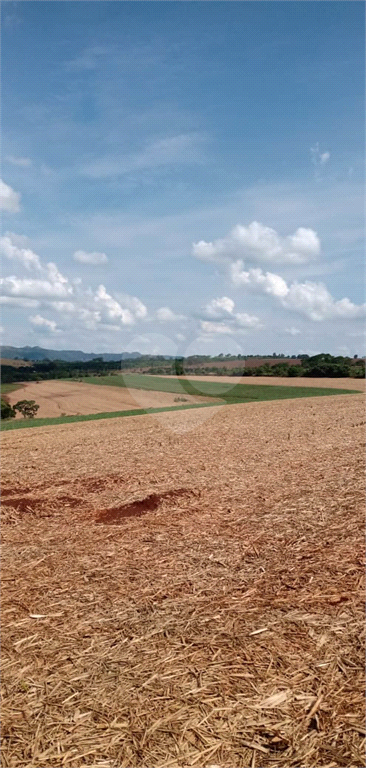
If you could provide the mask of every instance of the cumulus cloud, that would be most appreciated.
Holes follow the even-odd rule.
[[[6,157],[7,161],[13,165],[21,167],[29,167],[32,165],[32,161],[30,158],[22,157],[17,157],[10,155]]]
[[[107,293],[105,286],[100,285],[97,290],[94,298],[94,302],[101,314],[102,320],[104,316],[109,320],[118,320],[123,325],[133,325],[135,322],[135,318],[133,310],[134,302],[136,302],[136,308],[139,313],[139,307],[143,307],[142,303],[134,297],[128,297],[130,305],[130,307],[123,307],[117,300]]]
[[[97,265],[104,264],[108,262],[108,258],[105,253],[97,252],[86,252],[82,250],[76,250],[73,255],[74,260],[84,264],[93,265]]]
[[[249,329],[261,329],[263,326],[258,316],[234,312],[235,304],[233,300],[226,296],[222,297],[213,299],[205,305],[202,309],[201,317],[204,318],[200,320],[201,332],[204,334],[227,334],[242,333]]]
[[[147,317],[148,312],[147,308],[137,297],[131,296],[127,294],[116,292],[115,295],[116,299],[124,306],[129,309],[137,320],[141,320]]]
[[[20,211],[20,194],[16,192],[8,185],[4,181],[0,179],[0,209],[6,211],[10,213],[16,213]]]
[[[26,298],[35,298],[39,299],[54,298],[53,299],[67,297],[72,291],[72,287],[56,280],[55,281],[35,279],[20,279],[15,276],[11,276],[0,279],[0,287],[1,285],[5,296],[12,296]]]
[[[286,296],[288,289],[286,281],[280,276],[276,274],[268,272],[264,273],[261,268],[253,268],[245,271],[243,261],[239,260],[230,265],[230,275],[233,283],[237,286],[245,286],[279,298]]]
[[[30,321],[34,326],[42,327],[50,332],[55,333],[59,330],[55,321],[47,319],[42,316],[38,314],[34,316],[30,316]]]
[[[185,319],[184,315],[177,314],[172,311],[169,307],[162,307],[157,309],[156,313],[157,319],[161,322],[176,322]]]
[[[213,299],[205,306],[204,310],[207,316],[211,318],[217,318],[222,316],[227,313],[232,314],[235,306],[234,301],[228,297],[224,296],[224,297]]]
[[[245,259],[250,261],[279,264],[304,264],[316,258],[320,253],[320,243],[317,233],[312,229],[299,227],[294,234],[286,237],[281,237],[275,230],[254,220],[248,227],[237,224],[225,238],[218,239],[212,242],[207,242],[203,240],[193,244],[193,255],[203,261],[226,264],[239,259]]]
[[[28,269],[34,268],[40,271],[41,267],[41,262],[39,256],[30,249],[23,246],[27,239],[20,236],[18,236],[8,231],[3,237],[0,237],[0,248],[2,253],[6,258],[19,261]]]
[[[252,291],[269,295],[278,300],[285,309],[296,311],[314,321],[320,321],[328,319],[357,319],[365,316],[366,305],[355,305],[347,298],[336,301],[332,296],[324,284],[307,281],[302,283],[295,281],[289,286],[281,276],[268,272],[264,273],[260,268],[247,270],[243,269],[243,264],[240,260],[231,265],[231,278],[236,285],[245,287]]]

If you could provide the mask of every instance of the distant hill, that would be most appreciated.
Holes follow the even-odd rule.
[[[105,362],[125,360],[126,359],[137,359],[143,356],[138,352],[123,352],[119,354],[109,353],[102,353],[98,354],[92,353],[87,353],[77,350],[51,350],[38,347],[31,347],[27,346],[19,348],[10,346],[3,346],[1,349],[1,355],[3,359],[9,359],[14,360],[15,358],[24,359],[31,361],[40,361],[45,359],[52,360],[60,360],[68,362],[76,362],[78,361],[87,362],[97,358],[102,358]]]

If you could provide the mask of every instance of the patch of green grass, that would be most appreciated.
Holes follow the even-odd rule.
[[[89,377],[84,379],[87,383],[128,388],[167,392],[181,394],[219,398],[229,404],[243,402],[270,400],[343,394],[354,394],[355,390],[324,388],[307,386],[303,387],[298,386],[276,385],[267,384],[263,385],[205,381],[193,381],[183,378],[165,378],[140,374],[127,374],[113,377]]]
[[[14,420],[8,420],[0,422],[0,427],[1,431],[7,431],[11,430],[62,424],[69,423],[96,420],[143,415],[168,411],[175,411],[213,406],[223,404],[214,401],[210,403],[191,404],[179,406],[170,406],[157,408],[137,409],[123,411],[92,414],[57,417]]]
[[[5,395],[10,393],[22,387],[22,383],[21,382],[17,382],[15,383],[7,383],[1,384],[1,395]]]

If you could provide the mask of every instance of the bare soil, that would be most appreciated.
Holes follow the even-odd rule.
[[[66,382],[58,380],[42,381],[24,383],[20,389],[8,394],[7,398],[12,406],[21,399],[35,400],[40,406],[36,417],[57,417],[63,415],[70,415],[99,413],[120,411],[138,408],[162,407],[180,405],[185,403],[175,401],[177,394],[169,393],[148,391],[102,385],[89,384],[84,382]],[[198,402],[207,402],[208,398],[184,395],[186,404]],[[16,418],[23,418],[19,413]]]
[[[3,516],[2,607],[3,765],[12,768],[145,768],[221,767],[226,768],[364,767],[364,396],[347,396],[262,402],[208,409],[212,418],[200,424],[198,410],[164,413],[165,424],[150,416],[61,425],[2,433]],[[192,430],[179,435],[174,429],[182,422]]]

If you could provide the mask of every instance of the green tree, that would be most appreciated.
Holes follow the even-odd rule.
[[[34,400],[23,400],[17,402],[14,406],[14,410],[20,412],[23,416],[23,418],[34,418],[40,406],[36,404]]]
[[[3,419],[14,418],[16,414],[14,408],[3,398],[1,398],[1,419]]]

